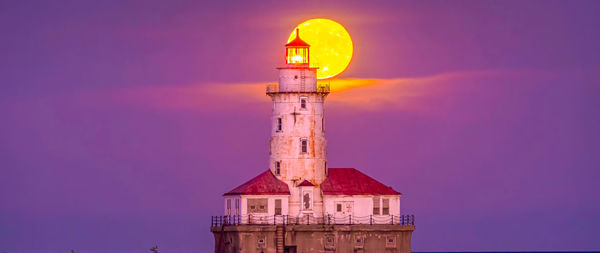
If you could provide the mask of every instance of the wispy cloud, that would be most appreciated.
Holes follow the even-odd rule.
[[[494,71],[469,71],[467,72],[453,72],[424,77],[380,79],[375,78],[369,79],[354,78],[350,79],[336,79],[328,81],[331,87],[331,93],[328,98],[328,103],[371,110],[383,108],[408,109],[416,109],[412,103],[417,98],[437,92],[436,85],[446,85],[459,82],[502,75],[509,73],[514,74],[518,72]],[[236,110],[247,105],[266,102],[270,99],[265,95],[266,82],[264,83],[206,83],[191,85],[171,87],[162,86],[148,87],[137,87],[117,90],[112,92],[111,96],[114,100],[131,105],[159,109],[212,110]]]

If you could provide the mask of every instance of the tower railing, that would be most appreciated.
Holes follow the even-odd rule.
[[[305,88],[297,91],[280,91],[279,86],[278,84],[267,84],[266,89],[266,94],[283,93],[321,93],[326,94],[330,93],[330,82],[320,82],[322,83],[317,83],[316,91],[314,90],[309,90]]]
[[[267,216],[267,215],[251,215],[211,216],[211,226],[244,225],[275,225],[279,224],[288,225],[390,225],[413,226],[415,225],[415,215],[376,215],[362,216],[344,215],[346,216],[329,215],[322,217],[317,217],[309,215],[300,216],[278,215]]]

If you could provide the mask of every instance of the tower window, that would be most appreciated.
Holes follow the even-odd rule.
[[[277,119],[277,129],[278,133],[280,131],[282,131],[282,118],[280,117],[278,118]]]
[[[275,173],[276,175],[280,175],[281,162],[280,161],[276,161],[275,165],[276,169],[275,167]]]
[[[300,100],[300,108],[302,109],[306,109],[307,107],[307,98],[305,97],[301,97]]]
[[[308,146],[307,142],[307,139],[301,139],[301,153],[307,153],[308,149],[307,144]]]

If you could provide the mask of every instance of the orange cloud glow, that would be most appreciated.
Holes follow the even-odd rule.
[[[475,72],[453,72],[426,77],[381,79],[334,79],[326,81],[319,81],[319,83],[328,82],[331,87],[331,93],[326,101],[333,106],[340,105],[367,110],[375,110],[383,107],[412,110],[421,109],[412,102],[419,97],[431,95],[437,91],[436,87],[447,86],[452,82],[469,80],[502,74],[502,71],[477,71]],[[251,104],[261,104],[270,100],[265,94],[266,83],[251,83],[229,84],[216,83],[169,87],[162,86],[148,87],[142,87],[123,89],[112,93],[112,98],[121,102],[138,106],[162,109],[205,110],[215,111],[222,110],[237,110],[241,107],[251,109]]]

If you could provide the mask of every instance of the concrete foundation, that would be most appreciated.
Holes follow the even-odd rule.
[[[284,225],[230,225],[210,227],[215,239],[215,253],[281,253],[285,252],[296,253],[323,252],[354,252],[367,253],[388,252],[411,253],[411,236],[416,226],[404,225]]]

